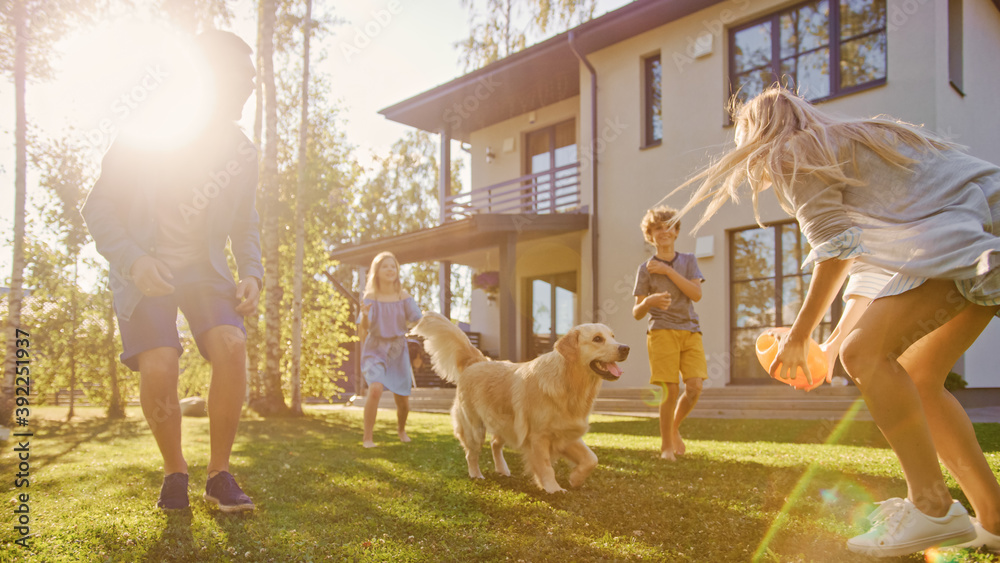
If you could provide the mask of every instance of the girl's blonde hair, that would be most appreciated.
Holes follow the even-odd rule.
[[[366,276],[365,295],[373,295],[380,291],[384,291],[378,279],[377,273],[383,262],[390,259],[394,261],[397,267],[397,273],[399,269],[399,261],[392,252],[385,251],[380,253],[374,258]],[[398,273],[397,277],[393,284],[392,290],[399,294],[403,290]]]
[[[902,143],[922,151],[937,151],[956,147],[913,125],[881,116],[869,119],[853,120],[839,119],[823,112],[798,95],[775,84],[742,105],[734,100],[731,111],[736,129],[741,138],[738,146],[673,191],[670,195],[693,184],[699,184],[690,200],[675,217],[676,221],[701,201],[710,200],[707,208],[693,230],[697,230],[729,200],[738,201],[738,190],[745,181],[750,185],[755,220],[763,227],[758,210],[758,195],[770,182],[774,187],[781,207],[790,214],[794,214],[789,195],[801,173],[814,175],[829,185],[840,183],[858,185],[864,183],[845,175],[843,165],[854,161],[852,147],[854,143],[864,145],[892,165],[907,169],[917,161],[904,155],[896,148]]]

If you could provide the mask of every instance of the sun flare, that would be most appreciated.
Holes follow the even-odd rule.
[[[182,144],[194,137],[206,124],[215,96],[211,73],[195,45],[193,37],[165,26],[131,21],[108,22],[67,41],[65,64],[76,83],[85,84],[84,90],[71,94],[83,98],[83,107],[89,110],[89,115],[79,116],[87,129],[87,142],[103,152],[114,138],[149,149],[168,149]]]

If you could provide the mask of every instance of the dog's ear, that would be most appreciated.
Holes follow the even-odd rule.
[[[556,342],[553,348],[570,363],[574,363],[578,360],[579,354],[579,330],[574,328]]]

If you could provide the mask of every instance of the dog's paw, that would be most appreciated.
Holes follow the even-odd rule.
[[[509,469],[505,467],[503,468],[498,468],[496,471],[497,474],[506,477],[510,477],[511,473]]]
[[[564,493],[568,491],[557,484],[553,486],[544,487],[544,489],[547,493],[551,494],[560,493]]]
[[[470,472],[469,477],[472,479],[485,479],[484,475],[481,472],[473,473]]]

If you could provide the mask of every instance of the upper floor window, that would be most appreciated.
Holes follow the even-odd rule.
[[[818,0],[797,5],[746,25],[733,28],[730,33],[730,91],[744,100],[754,96],[773,83],[778,82],[813,101],[836,96],[885,83],[887,56],[886,27],[886,0]]]
[[[662,75],[660,54],[643,59],[644,79],[643,110],[644,118],[643,147],[659,144],[662,140]]]

